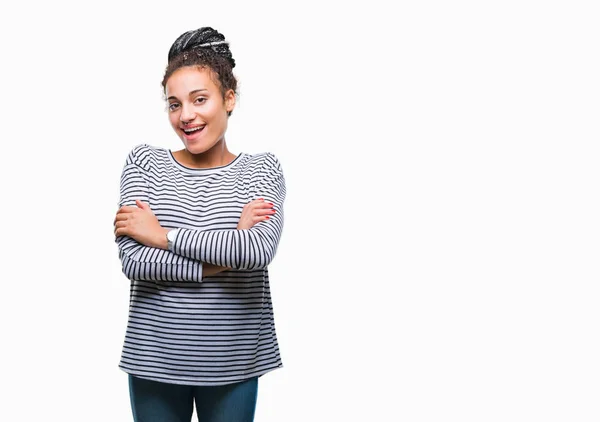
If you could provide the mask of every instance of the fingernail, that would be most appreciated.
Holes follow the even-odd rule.
[[[272,206],[274,206],[274,204],[269,202],[268,204]]]
[[[266,219],[269,219],[271,217],[267,216],[266,215]]]

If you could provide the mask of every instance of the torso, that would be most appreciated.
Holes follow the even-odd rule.
[[[274,324],[267,268],[253,271],[227,271],[205,279],[200,283],[183,282],[179,283],[132,281],[129,322],[120,367],[127,372],[143,378],[172,383],[196,385],[217,385],[240,381],[252,376],[257,376],[282,366]],[[192,168],[177,160],[179,154],[163,149],[146,146],[140,150],[138,163],[149,186],[148,191],[150,206],[163,227],[179,227],[197,230],[235,230],[244,205],[256,196],[256,181],[264,164],[264,155],[231,154],[225,166],[209,168]]]

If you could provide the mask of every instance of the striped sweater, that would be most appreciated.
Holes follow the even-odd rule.
[[[121,176],[119,206],[134,205],[136,199],[147,202],[163,228],[180,228],[171,251],[144,246],[128,236],[120,236],[116,238],[123,271],[131,283],[129,316],[119,368],[128,373],[146,379],[177,384],[196,385],[221,385],[245,380],[282,366],[275,330],[267,267],[274,257],[283,227],[283,205],[286,193],[284,176],[278,159],[271,153],[249,154],[241,153],[230,163],[224,166],[204,169],[188,168],[177,162],[169,150],[142,144],[132,149],[128,155]],[[274,204],[276,214],[246,230],[236,229],[244,204],[261,197]],[[232,268],[213,276],[203,277],[202,262]]]

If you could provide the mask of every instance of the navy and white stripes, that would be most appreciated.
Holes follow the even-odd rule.
[[[285,197],[285,181],[280,163],[272,153],[240,154],[227,166],[205,169],[187,168],[176,161],[170,151],[143,144],[136,146],[129,154],[122,172],[120,205],[135,205],[135,198],[147,202],[163,227],[180,228],[172,252],[145,246],[126,236],[116,238],[124,274],[131,280],[130,312],[120,366],[126,372],[147,379],[188,385],[217,385],[235,382],[265,373],[282,365],[275,331],[267,267],[275,255],[283,227],[283,205]],[[246,231],[236,229],[244,204],[261,197],[274,204],[275,214]],[[233,268],[210,277],[202,277],[202,262]]]

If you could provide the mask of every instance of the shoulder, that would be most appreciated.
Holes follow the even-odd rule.
[[[261,152],[254,154],[247,154],[247,165],[252,168],[260,172],[272,172],[270,171],[282,172],[282,168],[281,163],[279,159],[274,153],[270,152]]]
[[[251,154],[253,155],[247,154],[247,159],[244,171],[251,181],[250,183],[256,186],[277,186],[279,190],[285,190],[285,179],[279,158],[273,152],[261,152],[263,153]]]
[[[127,157],[126,164],[133,164],[144,169],[148,169],[152,164],[156,164],[156,162],[161,160],[165,152],[163,148],[156,147],[146,143],[142,143],[135,146],[130,150]]]

